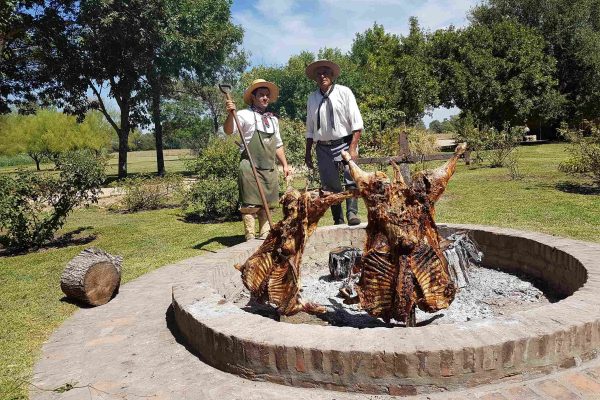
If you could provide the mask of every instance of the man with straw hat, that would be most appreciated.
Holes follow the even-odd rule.
[[[279,89],[274,83],[261,79],[256,79],[245,91],[243,97],[244,101],[249,107],[238,112],[237,114],[243,136],[255,165],[259,180],[264,190],[266,198],[270,208],[274,208],[279,199],[279,185],[277,169],[275,163],[276,158],[282,166],[286,178],[291,174],[288,166],[279,129],[278,119],[271,113],[266,111],[268,104],[277,100],[279,93]],[[259,238],[265,239],[270,229],[259,192],[246,151],[241,144],[241,158],[239,166],[238,179],[242,217],[244,225],[246,240],[255,239],[255,215],[258,215],[259,225]],[[227,100],[226,105],[228,116],[224,124],[224,131],[228,134],[237,133],[237,129],[234,125],[233,111],[237,108],[232,100]]]
[[[319,173],[322,186],[329,191],[338,192],[343,191],[339,173],[343,170],[344,182],[347,188],[356,186],[350,175],[348,166],[342,165],[341,150],[347,151],[355,161],[358,157],[358,144],[363,128],[363,121],[354,96],[349,88],[335,83],[335,79],[340,75],[340,68],[337,64],[327,60],[317,60],[306,67],[306,75],[317,83],[318,89],[309,95],[307,106],[306,133],[306,145],[305,162],[309,168],[313,169],[312,148],[316,143],[316,153]],[[361,222],[358,216],[358,203],[356,198],[346,199],[346,214],[348,225],[357,225]],[[342,206],[338,204],[331,207],[333,218],[335,224],[344,224]]]

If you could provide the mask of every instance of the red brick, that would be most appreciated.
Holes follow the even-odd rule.
[[[600,395],[600,384],[582,373],[575,373],[563,376],[561,380],[569,384],[578,391],[582,394],[586,395],[589,394],[596,394]]]
[[[343,355],[341,352],[337,351],[332,351],[330,355],[331,369],[331,373],[335,375],[344,375]]]
[[[441,353],[440,368],[440,374],[445,377],[452,376],[454,375],[453,364],[454,360],[452,351],[442,351]]]
[[[276,366],[278,371],[286,371],[288,370],[287,359],[287,355],[286,348],[281,346],[277,346],[275,350],[275,358]]]
[[[552,378],[541,382],[536,385],[539,390],[546,394],[550,397],[555,400],[578,400],[581,398],[575,394]]]
[[[540,396],[527,387],[523,386],[518,386],[520,387],[515,387],[508,389],[503,392],[506,398],[513,400],[544,400]]]
[[[312,368],[317,371],[322,372],[323,370],[323,354],[322,352],[318,350],[312,349],[311,354]]]
[[[296,371],[301,372],[306,372],[306,370],[304,356],[303,350],[299,348],[298,348],[294,350],[296,351],[295,352],[296,358],[295,356],[296,361],[295,365]]]

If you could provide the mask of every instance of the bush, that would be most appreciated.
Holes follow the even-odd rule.
[[[129,212],[134,212],[144,210],[150,210],[163,208],[169,205],[177,196],[181,194],[183,186],[183,178],[179,175],[173,175],[169,174],[162,177],[140,176],[123,180],[121,186],[125,193],[122,203],[122,207]]]
[[[77,206],[85,203],[96,202],[100,187],[105,177],[103,160],[93,157],[89,151],[80,151],[66,154],[60,157],[58,164],[60,170],[58,175],[44,174],[22,171],[13,176],[5,175],[0,177],[0,227],[3,231],[2,241],[12,250],[24,250],[41,246],[53,238],[56,231],[64,225],[67,215]]]
[[[297,168],[304,166],[305,162],[306,137],[305,135],[306,131],[305,124],[301,121],[292,119],[282,118],[280,121],[280,131],[285,150],[286,158],[289,164]]]
[[[506,126],[504,130],[499,131],[492,128],[483,132],[484,147],[487,151],[486,154],[491,168],[506,166],[507,161],[510,157],[514,163],[517,155],[513,154],[522,138],[523,134],[521,129],[517,127],[510,127]]]
[[[197,221],[217,221],[234,220],[238,218],[239,197],[238,190],[237,179],[231,178],[210,178],[201,180],[194,184],[187,194],[182,204],[186,220]]]
[[[571,144],[568,150],[570,157],[559,165],[559,169],[564,172],[581,174],[590,178],[596,186],[600,186],[600,124],[595,124],[588,121],[584,121],[580,129],[569,129],[566,124],[562,124],[559,133],[568,140]]]
[[[505,125],[504,129],[500,131],[494,128],[485,127],[481,128],[476,127],[471,117],[468,115],[456,121],[457,130],[455,138],[458,142],[467,142],[469,150],[475,153],[472,158],[474,163],[478,163],[487,159],[490,167],[494,168],[505,166],[514,167],[518,161],[518,155],[514,153],[524,134],[523,127],[512,127]]]
[[[378,156],[391,156],[400,154],[399,136],[402,131],[406,131],[409,142],[409,148],[412,154],[420,156],[430,155],[440,150],[437,144],[437,139],[435,135],[430,133],[425,129],[416,126],[411,127],[387,129],[381,132],[379,136],[377,145],[373,148],[374,152]]]
[[[212,139],[196,159],[188,162],[186,166],[188,170],[197,174],[199,180],[187,192],[182,202],[182,208],[186,219],[192,221],[219,221],[236,219],[238,212],[238,193],[237,180],[240,152],[233,136]]]
[[[198,175],[199,179],[218,178],[236,178],[240,159],[240,153],[239,148],[235,141],[239,137],[230,136],[224,137],[219,137],[211,139],[208,144],[202,151],[196,159],[187,161],[185,165],[187,170],[192,173]]]

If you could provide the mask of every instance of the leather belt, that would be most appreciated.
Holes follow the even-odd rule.
[[[346,136],[338,139],[332,140],[327,141],[326,139],[325,141],[321,140],[317,141],[317,144],[327,146],[335,146],[346,142],[350,142],[353,135],[348,135]]]

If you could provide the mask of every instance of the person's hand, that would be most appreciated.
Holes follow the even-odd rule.
[[[288,165],[285,165],[283,168],[284,177],[287,179],[290,177],[291,177],[291,170]]]
[[[355,148],[349,148],[348,154],[349,153],[352,160],[355,161],[358,159],[358,150]]]
[[[226,108],[228,112],[232,112],[236,110],[236,107],[234,102],[232,101],[234,100],[226,100]]]
[[[309,169],[313,169],[314,167],[312,155],[310,152],[305,154],[305,164]]]

